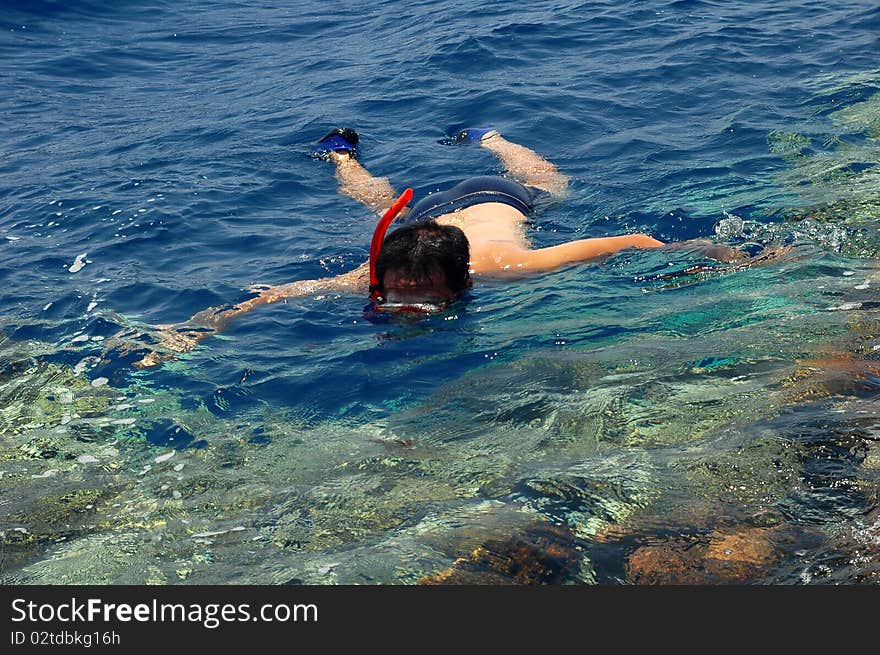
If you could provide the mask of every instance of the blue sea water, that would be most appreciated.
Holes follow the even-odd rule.
[[[764,530],[832,525],[806,559],[780,554],[750,579],[799,582],[828,579],[862,583],[880,562],[854,564],[840,533],[870,534],[876,503],[875,409],[847,403],[871,403],[877,379],[871,366],[871,277],[877,248],[877,168],[880,8],[873,2],[651,0],[647,2],[329,2],[127,1],[114,3],[7,0],[0,5],[0,245],[0,316],[8,349],[4,375],[51,363],[133,399],[146,390],[173,398],[162,410],[116,426],[100,439],[135,444],[125,465],[99,473],[123,486],[172,443],[167,435],[183,425],[188,438],[175,444],[206,476],[225,460],[198,460],[237,443],[223,485],[296,487],[306,499],[293,510],[275,495],[228,521],[264,537],[296,512],[312,512],[304,553],[267,538],[275,573],[242,573],[243,568],[187,564],[188,581],[410,582],[440,570],[443,556],[400,576],[382,567],[321,578],[315,559],[342,552],[406,559],[413,550],[405,530],[482,500],[517,509],[541,494],[534,476],[571,475],[588,461],[598,471],[623,466],[617,456],[650,459],[622,504],[678,525],[702,525],[707,509],[690,508],[700,481],[670,482],[698,444],[734,453],[762,443],[752,475],[731,484],[751,491],[727,495],[742,521],[708,528]],[[792,244],[796,255],[777,264],[726,274],[661,278],[701,261],[696,255],[629,251],[603,264],[571,267],[540,278],[480,284],[451,312],[419,321],[371,321],[362,297],[304,298],[261,308],[162,368],[137,371],[103,343],[124,326],[180,322],[205,307],[241,301],[250,285],[322,277],[350,270],[365,260],[375,219],[367,209],[338,194],[331,164],[309,158],[311,144],[338,124],[353,126],[361,136],[360,161],[372,172],[421,195],[475,175],[502,171],[489,151],[437,143],[463,127],[489,125],[547,157],[572,178],[568,196],[533,216],[529,237],[539,247],[577,238],[641,231],[666,241],[719,237],[735,244]],[[370,524],[319,539],[316,491],[330,479],[345,488],[343,469],[364,471],[366,490],[386,478],[369,468],[387,446],[364,445],[388,434],[419,449],[463,443],[444,471],[464,486],[418,488],[424,469],[392,477],[414,500]],[[783,492],[762,466],[779,458],[767,443],[813,444],[813,426],[832,420],[858,420],[859,443],[820,442],[841,461],[839,471],[812,471],[821,457],[804,445]],[[796,367],[832,341],[858,356],[859,373],[843,372],[820,389],[795,394],[790,415],[773,394],[796,386]],[[290,470],[249,469],[240,463],[298,438],[291,432],[343,430],[323,455],[287,452]],[[3,573],[39,580],[39,566],[61,557],[48,537],[26,548]],[[592,581],[623,582],[636,537],[593,564]],[[546,512],[589,542],[593,521],[624,522],[614,511],[579,519]],[[76,437],[79,414],[23,426]],[[7,494],[45,470],[30,460],[6,476]],[[206,514],[184,496],[181,510],[191,512],[206,534],[225,518]],[[173,583],[181,554],[161,551],[164,581]],[[614,410],[620,381],[633,376],[625,395],[638,416]],[[24,509],[2,527],[41,530]],[[485,471],[468,469],[467,441],[495,435],[473,446]],[[127,581],[108,564],[84,581]],[[19,449],[20,427],[8,424],[5,445]],[[469,550],[459,542],[442,550],[449,563]],[[80,466],[69,485],[89,486],[89,468]],[[83,528],[75,537],[90,540],[111,530]],[[779,519],[769,527],[754,518],[769,512]],[[341,502],[342,523],[359,511]],[[864,311],[853,321],[833,306]],[[599,416],[602,427],[574,428]],[[412,467],[409,454],[392,455]]]

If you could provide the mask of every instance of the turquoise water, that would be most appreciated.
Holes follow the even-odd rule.
[[[665,2],[411,3],[277,5],[195,1],[170,3],[11,2],[0,9],[1,97],[0,226],[3,247],[0,364],[0,580],[16,583],[413,583],[421,581],[592,583],[682,582],[876,583],[878,460],[876,273],[880,129],[879,12],[873,4]],[[374,220],[364,208],[336,194],[332,166],[307,157],[311,143],[340,123],[360,131],[364,166],[421,195],[471,175],[499,172],[497,161],[482,149],[441,147],[441,137],[468,125],[490,125],[555,162],[572,180],[569,196],[534,215],[529,235],[538,247],[588,236],[644,231],[669,241],[711,237],[750,249],[790,245],[789,254],[763,267],[678,275],[703,259],[685,252],[625,252],[600,265],[569,267],[538,279],[482,283],[448,313],[418,321],[371,321],[364,297],[303,298],[263,308],[159,369],[136,371],[109,339],[125,326],[181,321],[206,306],[242,300],[253,283],[278,283],[345,272],[365,260]]]

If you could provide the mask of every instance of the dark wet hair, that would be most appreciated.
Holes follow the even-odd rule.
[[[462,230],[454,226],[442,225],[429,220],[409,224],[397,229],[385,238],[375,265],[376,273],[380,288],[380,293],[385,294],[384,279],[386,273],[391,272],[398,277],[420,282],[429,283],[438,271],[444,274],[447,287],[456,294],[465,289],[469,281],[469,246],[468,241]]]

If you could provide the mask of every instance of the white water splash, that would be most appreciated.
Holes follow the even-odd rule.
[[[75,273],[81,270],[86,264],[91,263],[90,260],[85,260],[87,253],[82,253],[76,257],[74,262],[68,269],[70,273]]]

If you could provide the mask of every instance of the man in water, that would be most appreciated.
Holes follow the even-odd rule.
[[[471,177],[448,190],[428,195],[400,212],[405,224],[383,239],[380,229],[375,236],[377,252],[371,252],[371,259],[348,273],[327,278],[251,287],[259,295],[231,307],[204,309],[182,325],[162,326],[162,346],[175,353],[191,350],[200,340],[223,329],[231,319],[262,305],[328,291],[370,295],[379,309],[423,311],[444,307],[472,285],[472,278],[519,277],[553,270],[567,264],[596,261],[628,248],[658,248],[667,244],[642,233],[578,240],[543,248],[531,248],[524,233],[525,222],[539,197],[559,198],[565,193],[569,179],[533,150],[509,141],[492,128],[472,128],[461,131],[450,142],[479,144],[499,157],[507,175]],[[334,162],[340,191],[388,218],[397,197],[387,178],[375,178],[356,159],[359,136],[351,128],[336,128],[320,140],[312,156]],[[703,240],[689,246],[718,261],[729,262],[747,257],[741,252]],[[152,352],[134,365],[140,368],[156,365],[174,354]]]
[[[630,247],[654,248],[665,244],[644,234],[633,234],[575,241],[543,249],[530,249],[523,227],[539,196],[561,197],[567,188],[568,178],[535,152],[506,140],[495,130],[474,128],[459,132],[454,141],[478,143],[498,156],[509,177],[485,176],[470,178],[446,191],[429,195],[402,212],[406,225],[392,233],[384,242],[376,263],[381,296],[389,303],[443,303],[452,300],[471,284],[471,276],[494,277],[549,271],[570,263],[592,261]],[[321,139],[316,154],[334,161],[340,192],[381,213],[391,206],[397,196],[387,179],[372,176],[354,157],[359,137],[351,128],[337,128]],[[347,275],[322,281],[323,289],[366,290],[366,264]],[[298,283],[263,289],[261,295],[270,301],[290,294],[299,295]]]

